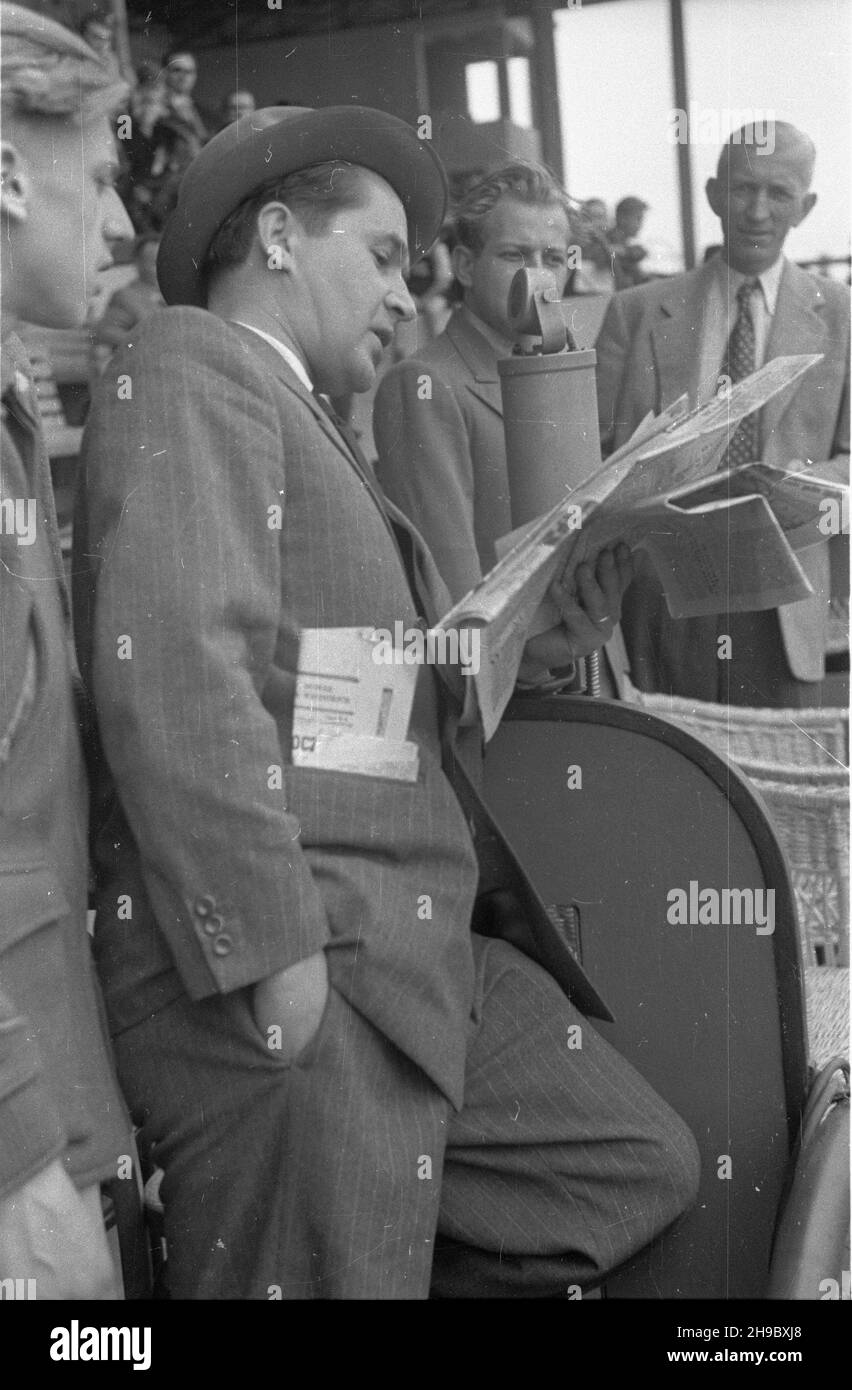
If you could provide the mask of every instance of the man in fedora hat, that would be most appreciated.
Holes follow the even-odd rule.
[[[445,207],[446,176],[430,145],[396,117],[366,108],[259,110],[215,136],[188,171],[161,246],[158,274],[167,303],[108,364],[85,439],[86,499],[78,533],[78,632],[82,667],[95,695],[102,753],[97,760],[98,950],[122,1080],[147,1148],[161,1166],[171,1293],[177,1297],[421,1298],[436,1290],[556,1292],[593,1283],[672,1221],[694,1196],[695,1145],[682,1123],[586,1022],[576,1005],[602,1012],[593,989],[564,948],[465,773],[464,686],[458,667],[419,669],[408,735],[420,753],[417,781],[295,764],[291,754],[299,633],[310,628],[414,628],[437,620],[449,603],[422,539],[383,496],[323,398],[368,389],[396,326],[415,312],[402,276],[438,233]],[[583,597],[592,622],[617,612],[620,588],[614,561],[604,583],[588,576]],[[583,1047],[566,1050],[566,1028],[579,1027]]]
[[[104,1229],[99,1183],[118,1176],[131,1136],[110,1060],[87,931],[87,797],[70,642],[69,615],[49,467],[29,360],[17,331],[23,323],[57,329],[81,326],[102,272],[112,262],[111,242],[133,230],[113,187],[117,156],[110,116],[127,87],[79,36],[28,8],[0,3],[2,115],[2,163],[0,261],[2,268],[2,406],[0,410],[0,1013],[0,1298],[11,1281],[38,1299],[116,1298],[118,1286]]]

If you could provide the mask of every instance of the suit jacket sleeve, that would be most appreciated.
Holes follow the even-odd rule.
[[[621,292],[611,298],[595,347],[597,356],[596,373],[597,400],[602,452],[604,458],[614,450],[619,432],[619,412],[628,357],[631,345],[630,331],[625,311],[625,300],[630,293]]]
[[[291,760],[262,697],[273,680],[294,686],[298,633],[282,589],[279,528],[273,509],[286,506],[286,460],[277,408],[257,358],[218,321],[196,309],[155,312],[129,346],[111,359],[95,401],[83,448],[87,510],[85,547],[91,572],[86,610],[77,614],[82,669],[94,694],[100,739],[139,852],[147,894],[190,997],[197,998],[252,983],[319,950],[329,938],[326,914],[299,842],[300,824],[285,806],[280,768]]]
[[[66,1144],[66,1136],[42,1076],[38,1049],[30,1038],[27,1021],[4,994],[0,993],[0,1199],[17,1190],[55,1158],[61,1156]]]
[[[375,399],[373,429],[379,458],[377,473],[384,491],[425,537],[439,572],[455,604],[482,578],[474,530],[474,473],[468,429],[455,395],[434,368],[411,357],[395,365],[383,378]]]
[[[815,472],[835,481],[846,484],[849,482],[850,436],[850,398],[849,315],[848,300],[844,300],[845,340],[841,343],[840,350],[841,359],[844,363],[844,375],[843,388],[838,409],[831,457],[825,461],[824,469],[819,467],[819,460]]]

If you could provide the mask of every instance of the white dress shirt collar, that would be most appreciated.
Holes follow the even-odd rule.
[[[231,322],[252,331],[272,346],[289,366],[306,389],[313,394],[313,385],[303,362],[291,348],[275,337],[253,325],[232,318]]]
[[[720,254],[718,258],[718,270],[720,281],[727,290],[730,303],[734,301],[739,287],[748,279],[754,279],[760,287],[766,312],[774,317],[784,266],[784,257],[780,255],[773,265],[756,277],[750,277],[731,268]]]

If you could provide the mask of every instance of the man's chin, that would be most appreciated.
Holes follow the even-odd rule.
[[[755,240],[744,238],[729,248],[728,260],[730,265],[741,273],[749,275],[757,275],[772,266],[778,258],[782,248],[773,240]]]
[[[359,365],[358,369],[349,375],[347,384],[338,394],[339,396],[354,395],[362,394],[371,390],[377,381],[378,369],[371,361]]]

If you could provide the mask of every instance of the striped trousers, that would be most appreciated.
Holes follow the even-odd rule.
[[[697,1146],[683,1123],[630,1066],[598,1035],[539,966],[502,941],[473,936],[477,984],[469,1031],[464,1107],[456,1114],[436,1086],[332,989],[319,1032],[294,1065],[277,1061],[252,1019],[248,990],[193,1003],[183,998],[115,1039],[120,1076],[146,1150],[165,1171],[163,1188],[171,1297],[207,1299],[418,1299],[437,1296],[560,1296],[592,1286],[667,1227],[694,1200],[698,1178]]]

